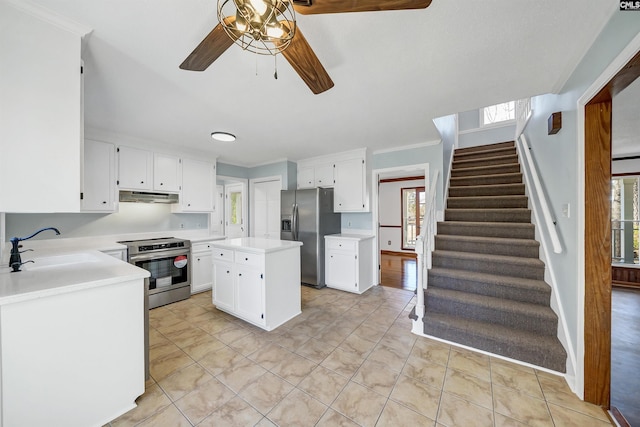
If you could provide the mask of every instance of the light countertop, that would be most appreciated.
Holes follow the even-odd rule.
[[[249,252],[262,253],[266,253],[280,251],[302,246],[302,242],[285,240],[270,239],[254,237],[245,237],[241,238],[236,238],[211,242],[213,247],[237,250],[244,250]]]
[[[94,288],[136,279],[142,279],[150,276],[149,272],[98,251],[93,250],[80,252],[43,256],[28,256],[31,252],[23,254],[23,260],[31,259],[35,262],[22,265],[22,271],[13,273],[8,266],[0,265],[0,305],[4,305],[34,299]]]
[[[371,235],[355,234],[334,234],[330,235],[325,235],[325,239],[328,238],[336,238],[354,240],[360,241],[369,239],[373,239],[375,236]]]

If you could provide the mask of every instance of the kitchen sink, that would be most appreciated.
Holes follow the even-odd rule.
[[[67,266],[74,264],[92,262],[96,262],[100,260],[100,258],[90,253],[82,252],[84,253],[72,253],[59,255],[40,257],[33,257],[33,263],[26,263],[22,265],[22,269],[26,271],[32,271],[40,269]]]

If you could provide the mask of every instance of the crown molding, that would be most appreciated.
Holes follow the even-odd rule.
[[[93,29],[85,25],[81,24],[29,0],[0,0],[20,11],[21,11],[64,30],[72,33],[81,37],[85,36],[93,31]]]

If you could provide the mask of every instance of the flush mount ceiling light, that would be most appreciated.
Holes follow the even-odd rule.
[[[295,12],[289,0],[218,0],[218,18],[226,33],[233,41],[244,49],[258,54],[269,55],[275,55],[286,49],[294,37],[296,28],[295,19]]]
[[[218,141],[227,142],[232,142],[236,140],[236,138],[233,134],[225,132],[212,132],[211,135],[212,138]]]

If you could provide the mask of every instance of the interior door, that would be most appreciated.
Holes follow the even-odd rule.
[[[252,212],[253,216],[253,223],[251,233],[252,236],[274,239],[280,239],[280,201],[281,183],[279,179],[277,180],[264,181],[254,183],[253,190]]]
[[[247,208],[246,183],[233,183],[225,185],[225,218],[226,238],[247,237],[246,217]]]

